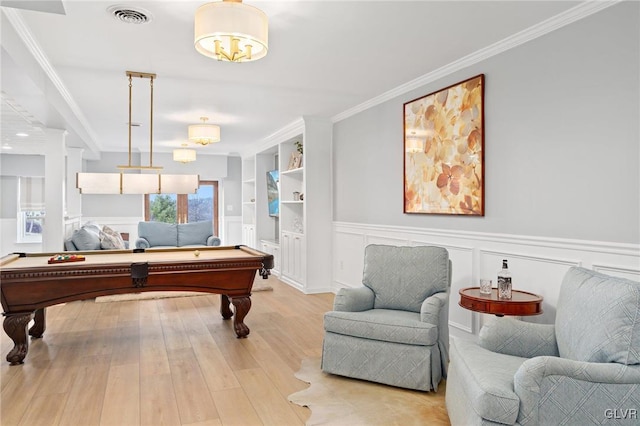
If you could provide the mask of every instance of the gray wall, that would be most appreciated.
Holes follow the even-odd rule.
[[[434,228],[631,243],[640,243],[640,65],[640,2],[624,2],[441,79],[336,123],[334,127],[334,221]],[[403,103],[425,95],[480,73],[485,73],[485,217],[471,217],[403,214]]]
[[[241,195],[242,187],[242,161],[240,157],[235,157],[229,156],[227,159],[227,176],[223,181],[223,188],[224,194],[223,203],[224,215],[229,216],[241,216],[242,212],[242,199]],[[230,205],[231,210],[228,209]]]

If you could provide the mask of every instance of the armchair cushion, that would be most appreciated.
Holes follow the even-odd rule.
[[[481,330],[479,336],[479,345],[484,348],[494,352],[528,358],[545,355],[554,356],[558,356],[558,352],[555,335],[555,327],[550,324],[540,324],[521,321],[506,317],[504,318],[496,318],[484,325]]]
[[[325,331],[368,339],[414,345],[430,346],[437,343],[438,335],[437,325],[430,324],[421,322],[418,314],[405,311],[394,311],[382,309],[374,309],[369,311],[359,312],[341,312],[333,311],[325,313],[324,322]]]
[[[560,357],[579,361],[594,362],[615,362],[629,365],[640,364],[640,283],[625,279],[609,276],[590,270],[574,267],[567,272],[562,284],[559,297],[555,324],[557,341]]]
[[[395,247],[380,245],[369,245],[366,249],[363,280],[363,284],[373,290],[375,294],[374,308],[379,309],[395,309],[416,312],[420,312],[423,301],[436,292],[447,292],[449,281],[449,272],[448,253],[445,248],[429,246],[419,247]]]

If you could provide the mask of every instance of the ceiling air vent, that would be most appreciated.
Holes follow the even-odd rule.
[[[132,24],[142,24],[147,23],[151,21],[151,16],[149,12],[143,9],[120,5],[116,5],[108,8],[107,11],[116,19],[122,22]]]

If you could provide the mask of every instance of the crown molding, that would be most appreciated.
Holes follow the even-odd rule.
[[[332,117],[331,121],[335,123],[350,117],[375,106],[428,84],[455,72],[518,46],[603,10],[618,3],[623,0],[589,0],[570,9],[495,43],[470,54],[424,75],[399,86]]]
[[[82,111],[51,64],[47,56],[25,23],[19,11],[15,9],[2,7],[2,12],[10,23],[19,39],[23,42],[26,47],[56,90],[68,108],[68,113],[72,115],[77,121],[81,129],[80,133],[84,132],[88,138],[87,145],[98,155],[101,150],[101,146],[98,141],[98,137],[93,130]]]
[[[287,140],[295,137],[303,133],[304,129],[304,118],[299,118],[256,143],[250,146],[245,150],[240,153],[241,157],[245,158],[251,155],[259,153]]]

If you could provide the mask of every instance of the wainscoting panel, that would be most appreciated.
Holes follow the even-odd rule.
[[[593,269],[604,274],[616,276],[636,281],[640,281],[640,268],[636,269],[627,268],[613,265],[597,264],[592,264]]]
[[[554,323],[559,289],[564,275],[571,266],[579,266],[638,281],[640,280],[640,245],[564,239],[432,229],[401,227],[340,222],[334,222],[333,292],[342,287],[359,287],[361,283],[364,249],[368,244],[411,245],[438,245],[448,249],[453,266],[452,285],[449,316],[451,336],[474,339],[483,323],[493,317],[472,312],[459,306],[459,289],[477,285],[480,278],[493,279],[493,285],[497,286],[497,273],[502,264],[502,260],[507,258],[515,289],[528,291],[544,296],[543,315],[521,318],[527,321],[543,323]]]
[[[338,288],[360,286],[362,281],[362,275],[364,267],[364,255],[365,237],[363,234],[346,232],[341,234],[339,239],[334,239],[333,244],[334,247],[333,266],[334,287],[338,287],[334,291]]]

